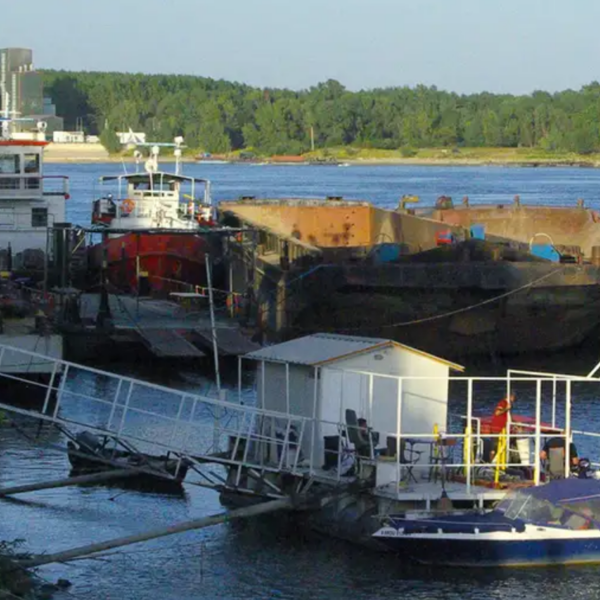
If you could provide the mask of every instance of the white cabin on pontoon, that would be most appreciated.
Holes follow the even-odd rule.
[[[340,424],[352,427],[363,418],[372,432],[381,434],[374,445],[383,449],[395,443],[397,433],[405,438],[445,430],[448,413],[448,381],[451,371],[463,371],[462,366],[402,344],[386,339],[319,333],[264,348],[248,354],[243,358],[259,362],[257,370],[257,406],[262,409],[314,419],[316,424],[311,435],[302,434],[302,451],[305,456],[310,456],[315,465],[327,464],[326,445],[337,455],[338,436],[343,435]]]

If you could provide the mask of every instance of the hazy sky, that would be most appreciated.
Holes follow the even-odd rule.
[[[138,71],[150,73],[186,73],[249,83],[259,86],[305,88],[331,77],[352,89],[423,84],[461,92],[483,91],[525,93],[538,89],[551,90],[575,88],[600,78],[600,0],[125,0],[0,0],[0,46],[33,47],[36,67],[88,70]]]

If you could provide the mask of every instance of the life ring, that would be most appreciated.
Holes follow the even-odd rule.
[[[121,207],[122,208],[122,212],[126,214],[130,214],[133,210],[135,207],[135,203],[132,199],[128,198],[124,200],[123,201]]]

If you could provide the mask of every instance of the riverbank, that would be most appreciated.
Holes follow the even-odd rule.
[[[386,150],[346,147],[320,150],[302,155],[301,159],[291,164],[303,165],[307,162],[314,164],[340,163],[358,166],[392,165],[453,166],[512,166],[517,167],[560,166],[600,167],[600,153],[586,155],[562,152],[549,152],[538,149],[524,148],[435,148]],[[45,159],[46,163],[125,162],[135,162],[131,152],[117,155],[110,155],[101,144],[60,144],[50,143],[45,150]],[[218,155],[219,159],[234,162],[240,162],[240,152],[235,152],[225,155]],[[182,158],[182,162],[195,162],[197,153],[190,152]],[[172,162],[175,158],[165,150],[159,159],[163,162]],[[257,156],[256,160],[269,162],[271,158]]]
[[[564,152],[548,152],[540,149],[530,148],[433,148],[386,150],[372,149],[340,148],[313,152],[306,155],[306,159],[322,161],[333,160],[356,165],[367,165],[386,164],[390,165],[473,166],[495,165],[500,166],[567,166],[600,167],[600,153],[586,155]]]

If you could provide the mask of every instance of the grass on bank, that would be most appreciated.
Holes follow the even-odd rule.
[[[488,148],[475,147],[449,148],[403,148],[392,150],[347,146],[321,149],[301,155],[307,160],[386,163],[427,164],[553,164],[576,164],[594,166],[600,166],[600,153],[582,154],[571,152],[547,151],[540,148],[506,148],[502,147]],[[242,149],[223,154],[213,154],[210,158],[217,159],[236,160],[250,156],[260,160],[268,160],[270,156],[252,149]],[[204,153],[201,149],[185,148],[183,152],[183,160],[193,160]],[[112,159],[124,159],[133,160],[133,149],[128,149],[110,155]],[[161,148],[160,160],[170,161],[174,159],[171,148]]]

